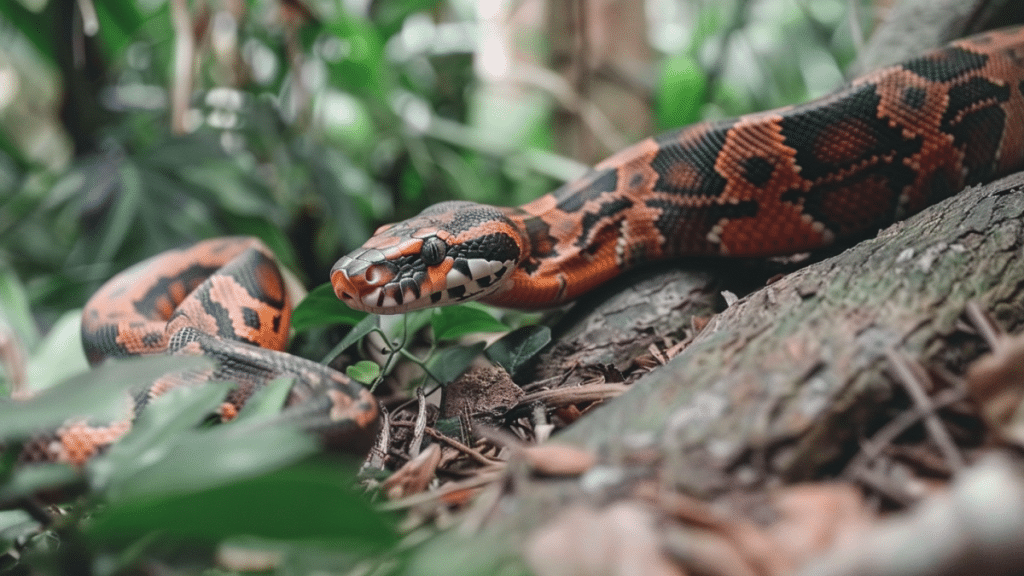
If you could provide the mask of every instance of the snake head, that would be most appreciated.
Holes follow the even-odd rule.
[[[338,260],[331,270],[331,282],[337,296],[351,308],[379,314],[394,314],[412,310],[476,300],[499,291],[507,290],[513,271],[525,254],[527,245],[522,233],[500,208],[454,200],[434,205],[409,220],[381,227],[363,246]]]

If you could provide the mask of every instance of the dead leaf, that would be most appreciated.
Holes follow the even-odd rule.
[[[382,488],[388,499],[394,500],[424,491],[434,477],[441,457],[440,446],[436,443],[430,445],[417,456],[405,464],[382,483]]]
[[[596,457],[588,451],[570,445],[553,442],[522,448],[521,452],[525,460],[533,471],[540,474],[554,476],[578,476],[592,468],[596,463]]]
[[[684,572],[663,553],[655,514],[650,507],[634,502],[621,502],[599,510],[579,505],[564,511],[550,523],[533,534],[526,544],[525,556],[530,569],[538,576],[684,576]]]

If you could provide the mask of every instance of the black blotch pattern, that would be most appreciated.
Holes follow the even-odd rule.
[[[457,299],[461,299],[465,295],[466,291],[466,287],[464,285],[450,288],[447,291],[450,298]]]
[[[972,78],[949,89],[949,103],[942,120],[942,130],[953,135],[955,144],[964,152],[964,164],[967,169],[965,184],[971,185],[990,180],[994,175],[996,154],[1000,140],[998,136],[1004,130],[1006,119],[1005,112],[999,104],[1007,101],[1010,96],[1010,87],[995,84],[983,78]],[[980,103],[986,103],[985,107],[974,109],[960,117],[960,113]]]
[[[587,201],[598,198],[602,195],[616,190],[618,183],[618,170],[613,168],[598,172],[591,172],[583,178],[587,181],[581,188],[578,184],[566,186],[555,192],[558,210],[568,213],[573,213],[579,211]]]
[[[499,221],[508,221],[502,211],[495,207],[467,202],[448,202],[443,204],[450,208],[453,214],[450,220],[441,227],[453,235],[457,235],[488,222]]]
[[[916,110],[922,108],[926,102],[927,93],[926,90],[919,87],[911,86],[904,89],[901,95],[901,102],[908,107]]]
[[[518,261],[520,254],[519,246],[512,237],[502,233],[493,233],[472,238],[449,248],[449,255],[456,261],[477,258],[493,261]]]
[[[260,319],[257,311],[249,307],[242,307],[243,320],[246,326],[254,329],[259,330],[261,326]]]
[[[587,247],[590,242],[590,235],[593,228],[602,222],[609,222],[613,216],[632,207],[634,202],[627,198],[618,198],[601,205],[596,213],[585,213],[581,220],[581,232],[574,242],[575,245],[581,248]],[[598,246],[591,246],[595,251]]]
[[[481,288],[485,288],[490,286],[492,282],[492,278],[489,276],[484,276],[476,280],[477,285]]]
[[[435,292],[430,294],[430,299],[432,303],[438,303],[441,299],[443,295],[442,292]]]
[[[643,180],[643,175],[639,173],[634,173],[630,180],[629,185],[630,188],[634,188],[638,187],[642,184]]]
[[[183,282],[186,286],[199,284],[216,272],[218,268],[198,265],[192,265],[182,270],[173,276],[158,278],[150,289],[140,298],[132,303],[136,312],[141,316],[151,320],[168,320],[164,318],[160,318],[158,314],[157,303],[161,298],[171,299],[170,285],[179,281]]]
[[[724,145],[727,132],[733,127],[735,121],[723,121],[716,124],[702,134],[687,129],[662,135],[656,139],[660,149],[651,162],[652,167],[659,176],[655,186],[656,190],[684,196],[710,197],[719,196],[728,182],[714,168],[717,157]],[[673,174],[683,165],[688,166],[690,172],[696,174],[696,181],[692,187],[679,186],[678,182],[674,181]]]
[[[717,203],[701,206],[685,206],[664,199],[652,198],[644,203],[648,207],[660,210],[661,214],[654,223],[663,237],[684,254],[690,249],[699,252],[706,252],[710,244],[706,239],[706,232],[722,219],[752,218],[758,215],[758,203],[753,200],[747,200],[736,203]]]
[[[840,163],[819,161],[820,146],[829,144],[823,136],[828,131],[832,130],[837,123],[855,121],[870,131],[874,144],[866,148],[861,158],[893,154],[892,164],[902,164],[903,159],[916,154],[921,148],[923,141],[921,137],[905,138],[901,129],[890,125],[887,119],[878,117],[877,110],[881,100],[874,85],[868,85],[849,91],[826,105],[812,103],[798,108],[783,118],[780,125],[785,144],[796,150],[796,160],[801,169],[801,176],[808,180],[817,180],[857,163],[860,159],[847,159]],[[897,193],[908,182],[904,179],[893,183],[893,190]]]
[[[774,172],[774,164],[766,158],[755,156],[744,158],[740,163],[743,170],[744,177],[747,181],[756,186],[761,186],[768,182]]]
[[[985,66],[989,59],[987,55],[978,53],[955,47],[951,47],[941,51],[914,59],[902,64],[902,68],[911,72],[927,80],[935,82],[947,82],[956,78],[965,72],[979,69]]]

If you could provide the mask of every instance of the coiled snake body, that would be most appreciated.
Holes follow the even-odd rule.
[[[862,77],[830,95],[804,104],[685,128],[643,141],[601,162],[588,175],[528,204],[510,209],[463,202],[438,203],[411,220],[381,228],[364,246],[338,261],[330,273],[336,295],[351,307],[383,314],[471,300],[515,307],[544,307],[565,302],[642,263],[686,255],[769,256],[809,250],[881,227],[969,186],[1021,169],[1024,159],[1024,31],[1010,28],[967,38],[915,59]],[[166,352],[212,356],[220,361],[220,370],[197,378],[230,378],[241,383],[221,412],[227,418],[256,386],[281,373],[297,377],[291,403],[313,405],[329,435],[364,445],[377,426],[377,406],[369,393],[340,373],[282,352],[287,336],[289,310],[280,276],[267,248],[250,238],[209,239],[193,247],[161,254],[115,277],[88,302],[83,315],[83,340],[91,362],[111,356]],[[128,428],[78,426],[65,428],[40,449],[41,458],[82,462]],[[168,386],[158,381],[146,395],[156,395]]]

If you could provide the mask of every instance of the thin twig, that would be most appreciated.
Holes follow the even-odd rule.
[[[179,135],[187,133],[186,119],[190,101],[193,82],[192,73],[195,54],[195,40],[193,33],[191,18],[188,9],[187,0],[170,0],[172,23],[175,35],[174,54],[174,74],[172,78],[171,101],[171,126],[172,132]]]
[[[966,315],[972,324],[978,331],[985,340],[991,350],[995,350],[1005,335],[998,325],[994,322],[987,312],[981,308],[977,301],[972,300],[968,302],[965,308]]]
[[[419,454],[422,445],[424,430],[426,426],[426,398],[422,387],[417,387],[416,393],[418,404],[417,414],[413,431],[413,436],[410,443],[409,452],[410,457],[414,458]]]
[[[962,456],[936,412],[936,407],[925,391],[921,380],[929,381],[927,374],[909,358],[892,349],[888,349],[885,354],[896,372],[897,380],[901,383],[916,406],[922,411],[925,427],[955,473],[961,470],[967,465]]]

